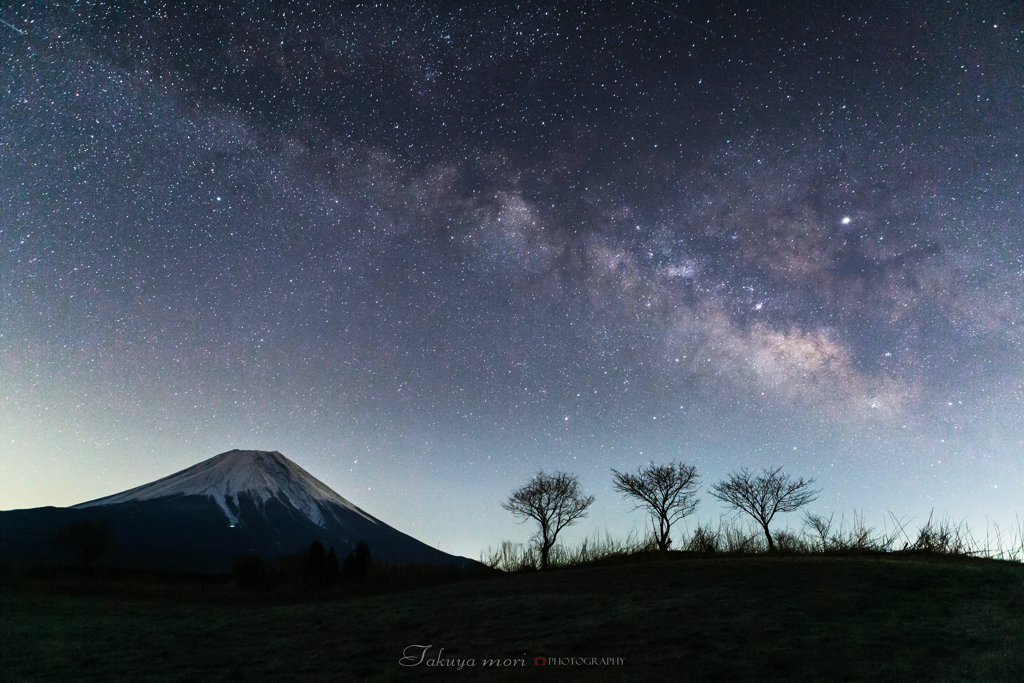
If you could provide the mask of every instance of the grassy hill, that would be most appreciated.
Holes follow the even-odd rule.
[[[679,553],[668,559],[643,554],[618,563],[458,581],[404,592],[296,599],[244,593],[230,585],[174,586],[78,579],[56,581],[6,578],[0,590],[0,678],[5,681],[348,681],[458,680],[731,681],[1017,681],[1024,670],[1024,564],[928,554],[890,555],[696,558]],[[535,657],[548,657],[548,666],[535,666]],[[484,660],[510,660],[507,668]],[[429,664],[440,654],[444,667]]]

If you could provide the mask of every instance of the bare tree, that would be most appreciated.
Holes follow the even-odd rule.
[[[660,551],[667,552],[671,543],[670,533],[672,524],[682,518],[693,513],[700,502],[694,496],[699,483],[695,467],[681,463],[673,462],[667,465],[656,465],[652,463],[638,469],[636,474],[619,472],[612,469],[614,482],[613,487],[618,491],[637,500],[634,510],[641,508],[647,509],[657,530],[656,540]]]
[[[775,551],[775,545],[768,526],[777,512],[792,512],[816,499],[818,492],[809,488],[815,479],[805,480],[801,478],[794,481],[779,467],[771,470],[764,468],[761,476],[755,476],[745,467],[738,473],[731,473],[727,479],[712,486],[711,494],[717,498],[754,518],[761,526],[765,534],[770,552]]]
[[[532,519],[540,523],[539,542],[541,553],[541,568],[547,568],[550,550],[554,546],[558,533],[565,527],[586,516],[586,510],[594,502],[594,496],[586,496],[582,493],[577,476],[561,472],[547,474],[542,471],[528,483],[513,492],[501,506],[523,520]]]

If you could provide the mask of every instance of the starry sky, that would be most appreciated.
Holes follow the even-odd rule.
[[[589,516],[565,538],[644,531],[644,517],[612,490],[610,472],[678,459],[696,466],[705,487],[738,467],[778,466],[819,483],[815,513],[862,514],[877,527],[888,511],[923,523],[931,510],[984,530],[987,521],[1015,528],[1024,469],[1024,9],[1011,2],[582,2],[46,2],[31,0],[0,9],[0,509],[73,504],[140,485],[232,448],[278,450],[371,514],[443,550],[473,557],[504,540],[526,541],[533,531],[500,508],[501,500],[540,469],[573,471],[597,500]],[[727,511],[704,490],[699,518],[712,521]]]

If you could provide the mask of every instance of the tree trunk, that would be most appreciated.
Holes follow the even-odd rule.
[[[658,540],[659,551],[667,554],[670,543],[669,534],[670,530],[665,523],[663,518],[660,522],[660,534]]]
[[[542,530],[541,557],[541,569],[548,569],[549,554],[550,550],[554,543],[554,538],[549,538],[548,530],[545,526]]]
[[[767,540],[769,553],[775,553],[775,546],[771,535],[768,526],[764,523],[763,528]]]

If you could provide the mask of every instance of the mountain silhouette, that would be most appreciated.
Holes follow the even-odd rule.
[[[199,573],[229,573],[233,557],[250,552],[269,560],[307,548],[318,540],[344,558],[361,542],[367,542],[376,562],[471,566],[475,561],[441,552],[393,528],[352,504],[279,452],[231,450],[151,483],[67,508],[48,507],[0,512],[0,563],[50,566],[76,563],[74,555],[54,540],[60,530],[86,523],[106,526],[109,547],[96,564],[128,569]]]

